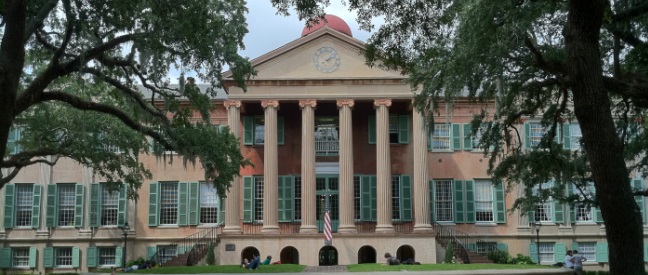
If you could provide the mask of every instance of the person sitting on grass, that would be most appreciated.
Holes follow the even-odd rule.
[[[400,265],[400,261],[395,257],[394,257],[389,253],[385,253],[384,256],[386,260],[386,264],[389,265]]]
[[[250,263],[248,259],[247,258],[243,258],[243,260],[241,264],[241,267],[244,268],[248,268],[248,267]]]
[[[262,262],[261,261],[261,265],[269,265],[271,262],[272,256],[268,255],[266,259]]]
[[[259,268],[260,262],[260,258],[259,256],[255,256],[251,262],[250,261],[249,266],[248,264],[249,270],[257,270]]]

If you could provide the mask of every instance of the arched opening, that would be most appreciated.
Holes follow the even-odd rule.
[[[403,262],[410,259],[415,260],[415,253],[414,248],[408,245],[403,245],[398,248],[396,256],[401,262]]]
[[[377,263],[376,259],[377,255],[376,254],[376,250],[372,247],[367,245],[362,247],[361,247],[358,252],[358,264],[369,263]]]
[[[240,260],[242,263],[243,259],[248,259],[248,261],[254,260],[253,259],[254,257],[259,256],[260,256],[260,253],[258,249],[254,247],[247,247],[243,249],[241,253],[241,258]]]
[[[336,249],[332,246],[325,246],[320,249],[319,254],[319,266],[329,266],[338,265],[338,253]]]
[[[299,264],[299,254],[298,250],[294,247],[290,246],[283,248],[280,253],[280,260],[282,264]]]

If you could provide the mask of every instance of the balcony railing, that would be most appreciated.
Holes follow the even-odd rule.
[[[319,155],[337,155],[339,151],[339,141],[337,140],[316,140],[315,142],[315,146],[316,154]]]

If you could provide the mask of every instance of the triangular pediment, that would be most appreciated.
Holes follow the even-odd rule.
[[[277,49],[252,60],[252,65],[258,74],[251,80],[303,80],[326,79],[405,79],[400,73],[395,71],[387,71],[377,67],[370,67],[365,64],[365,59],[363,55],[364,43],[335,30],[326,27],[300,38]]]

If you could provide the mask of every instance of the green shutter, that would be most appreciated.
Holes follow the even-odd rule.
[[[127,220],[127,215],[128,201],[127,197],[128,193],[128,188],[126,183],[123,183],[120,188],[118,196],[119,196],[118,203],[118,211],[117,222],[118,226],[124,226]]]
[[[90,193],[89,226],[92,227],[98,227],[102,224],[100,222],[101,204],[100,200],[101,198],[100,193],[101,188],[99,184],[94,183],[90,185]],[[90,257],[90,255],[87,256]]]
[[[98,250],[97,247],[96,247],[90,246],[92,247],[88,247],[86,251],[86,266],[89,267],[97,267],[98,265],[98,259],[97,254]]]
[[[177,220],[178,225],[187,225],[188,219],[187,221],[188,207],[188,183],[186,182],[179,182],[178,185],[178,192],[179,196],[178,207],[178,222]]]
[[[497,250],[504,252],[508,252],[508,245],[505,243],[497,243]]]
[[[253,193],[254,184],[254,180],[252,176],[244,176],[243,179],[243,223],[253,223],[253,199],[254,191]]]
[[[284,215],[284,197],[285,199],[284,190],[284,176],[279,176],[278,179],[277,189],[278,199],[278,204],[277,208],[278,212],[278,218],[279,222],[285,222]]]
[[[284,144],[285,134],[285,126],[284,117],[282,116],[278,116],[277,119],[277,135],[278,133],[277,139],[277,143],[278,145],[282,145]]]
[[[608,262],[608,246],[606,242],[597,242],[596,247],[596,256],[597,262],[601,263],[605,263]]]
[[[476,219],[475,205],[474,186],[474,181],[472,180],[466,180],[465,183],[465,214],[466,218],[465,222],[468,223],[475,223]]]
[[[368,143],[371,144],[376,144],[376,118],[374,115],[370,115],[368,118]]]
[[[637,204],[639,207],[642,220],[642,223],[646,224],[645,223],[646,219],[645,214],[645,205],[644,196],[639,195],[641,196],[635,196],[635,200]],[[633,184],[633,188],[638,191],[643,191],[644,187],[643,186],[643,180],[641,179],[633,179],[632,182]]]
[[[29,260],[28,265],[30,269],[34,269],[37,268],[38,264],[38,249],[35,247],[30,247],[29,254]]]
[[[460,124],[456,124],[455,123],[451,124],[451,142],[450,147],[451,145],[451,150],[458,151],[456,150],[461,150],[462,141],[462,137],[460,131]]]
[[[123,262],[123,247],[119,246],[117,247],[115,247],[115,266],[118,267],[122,267],[126,264],[124,263]]]
[[[602,223],[604,222],[603,220],[602,213],[599,207],[594,207],[594,221],[598,223]]]
[[[253,145],[254,143],[254,117],[252,116],[244,116],[244,145]]]
[[[279,179],[278,193],[279,195],[279,222],[292,222],[293,218],[292,216],[293,212],[293,184],[291,176],[280,176]]]
[[[570,249],[575,250],[579,250],[580,248],[579,249],[579,244],[577,242],[573,242],[572,244],[572,248]]]
[[[430,222],[433,224],[435,221],[435,214],[434,216],[435,210],[435,202],[434,204],[435,196],[435,187],[434,180],[429,180],[429,208]]]
[[[80,264],[80,252],[79,247],[73,247],[72,250],[72,268],[79,268]]]
[[[467,123],[469,124],[463,124],[463,146],[464,150],[472,150],[472,129],[471,124]]]
[[[153,246],[148,246],[147,249],[147,259],[150,260],[154,256],[157,251],[157,247]]]
[[[199,204],[200,196],[200,182],[190,182],[189,185],[189,190],[188,223],[190,225],[195,225],[199,224],[199,214],[200,202]],[[212,182],[207,184],[213,184]],[[234,188],[236,187],[231,187]]]
[[[648,241],[644,241],[644,262],[648,262]]]
[[[529,246],[529,255],[531,259],[534,263],[539,263],[539,256],[537,252],[537,244],[535,243],[530,243]]]
[[[498,223],[506,223],[506,211],[505,196],[504,183],[500,182],[500,183],[494,185],[495,197],[495,222]]]
[[[531,142],[530,125],[529,123],[525,123],[524,126],[524,132],[525,140],[524,147],[527,149],[531,149]]]
[[[377,177],[376,175],[372,175],[371,177],[370,175],[370,180],[371,200],[371,221],[376,222],[377,220]]]
[[[219,210],[218,216],[217,220],[218,224],[223,224],[225,223],[226,213],[226,198],[222,197],[219,196],[218,201],[219,199],[219,206],[218,204]]]
[[[150,183],[149,188],[149,194],[148,225],[151,226],[157,226],[158,224],[158,212],[159,201],[158,197],[159,183]]]
[[[563,223],[565,222],[564,211],[564,204],[557,200],[554,200],[553,205],[553,222],[559,223]],[[554,180],[553,185],[555,187],[560,184],[559,183],[555,181]]]
[[[43,257],[44,257],[43,262],[43,267],[47,268],[51,268],[54,267],[54,251],[53,247],[46,247],[44,248]]]
[[[571,143],[570,128],[570,124],[568,123],[564,123],[563,126],[562,131],[563,129],[563,149],[570,150],[571,148]]]
[[[573,202],[568,204],[569,209],[567,213],[569,216],[569,222],[573,224],[574,223],[576,222],[575,216],[576,218],[575,202],[574,204]],[[570,197],[573,195],[575,186],[571,183],[570,183],[566,185],[567,191],[567,196]]]
[[[83,227],[84,210],[84,206],[85,190],[84,185],[80,184],[77,184],[76,187],[75,209],[74,227],[80,228]]]
[[[32,228],[40,228],[41,204],[42,190],[42,186],[38,184],[34,184],[33,186],[33,190],[32,213]]]
[[[371,195],[370,176],[366,175],[362,175],[361,178],[361,221],[371,221]]]
[[[4,227],[7,228],[13,228],[14,224],[14,217],[15,213],[14,209],[15,201],[15,185],[13,184],[6,184],[4,190],[5,188],[4,221]]]
[[[556,242],[554,248],[554,252],[555,262],[560,262],[564,261],[564,256],[566,255],[567,251],[566,244],[564,243],[560,243]]]
[[[46,226],[49,227],[56,227],[57,225],[57,204],[58,206],[57,199],[58,199],[57,192],[57,185],[53,184],[49,184],[48,186],[47,184],[47,203],[46,222]]]
[[[464,223],[465,221],[464,197],[463,186],[463,181],[459,180],[454,180],[453,184],[454,190],[454,222],[459,223]]]
[[[412,194],[411,177],[408,175],[401,175],[400,182],[401,204],[401,213],[400,218],[401,216],[402,221],[408,222],[412,221]]]
[[[401,144],[409,144],[409,129],[410,131],[409,122],[409,117],[406,115],[399,115],[398,118],[398,142]]]
[[[535,211],[527,211],[527,219],[529,224],[534,223],[535,223]]]
[[[11,248],[7,247],[2,247],[4,248],[0,248],[0,268],[9,268],[11,267],[12,257]]]

